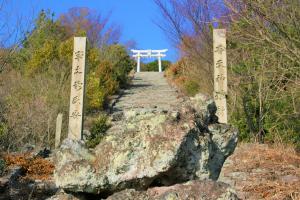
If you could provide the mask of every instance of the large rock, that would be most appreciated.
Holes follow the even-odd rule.
[[[144,190],[151,186],[168,186],[184,182],[195,179],[217,179],[225,159],[233,152],[237,142],[237,130],[228,125],[215,123],[213,113],[209,112],[205,114],[197,112],[192,107],[184,105],[176,111],[162,112],[147,110],[136,111],[138,110],[129,111],[124,113],[124,119],[116,124],[109,130],[107,135],[96,148],[93,152],[87,150],[82,142],[69,140],[65,140],[56,154],[55,158],[56,168],[54,176],[55,176],[56,185],[68,191],[101,194],[109,194],[129,188],[134,188],[140,190]],[[205,107],[213,106],[210,101]]]
[[[62,189],[61,191],[59,191],[54,195],[46,199],[47,200],[87,200],[87,198],[80,194],[75,194],[77,195],[65,193]]]
[[[239,199],[236,194],[234,190],[230,188],[228,184],[211,181],[191,181],[184,184],[177,184],[173,186],[165,187],[157,187],[151,188],[146,191],[137,191],[133,189],[129,189],[116,193],[106,199],[109,200],[190,200],[188,199],[197,200],[237,200]]]

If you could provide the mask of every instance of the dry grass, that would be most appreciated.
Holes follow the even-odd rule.
[[[35,157],[34,159],[30,153],[25,153],[27,154],[7,154],[3,156],[4,160],[5,160],[8,167],[8,168],[16,166],[19,166],[23,168],[25,172],[25,177],[24,175],[23,179],[36,180],[49,180],[53,174],[54,168],[54,164],[49,161],[43,158],[39,157]]]
[[[234,185],[239,195],[243,199],[261,199],[280,200],[285,199],[296,200],[300,199],[300,156],[290,147],[282,146],[251,144],[241,144],[229,159],[222,172],[222,175]]]
[[[58,84],[56,78],[45,75],[36,75],[33,77],[25,77],[19,72],[14,70],[8,71],[10,72],[0,74],[0,121],[5,123],[6,126],[9,131],[7,131],[0,135],[0,148],[9,152],[19,151],[25,144],[34,145],[38,148],[50,147],[54,145],[55,126],[58,113],[62,113],[67,117],[69,101],[69,85],[63,82],[61,87]],[[65,136],[67,131],[67,123],[63,123],[62,135]],[[65,122],[66,118],[63,119]]]

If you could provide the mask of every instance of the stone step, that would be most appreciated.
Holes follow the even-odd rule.
[[[118,111],[125,111],[131,109],[146,108],[152,108],[171,109],[171,107],[181,102],[178,96],[176,89],[171,87],[162,73],[156,72],[142,72],[140,73],[136,73],[132,81],[130,88],[124,91],[123,96],[115,103],[114,110]]]

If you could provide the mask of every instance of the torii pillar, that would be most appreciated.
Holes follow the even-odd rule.
[[[159,54],[158,58],[159,72],[162,72],[162,68],[161,55]]]
[[[137,72],[138,72],[142,71],[140,69],[140,62],[141,58],[140,53],[138,53],[137,58]]]
[[[140,72],[141,70],[140,62],[141,58],[146,57],[150,58],[154,57],[158,59],[158,62],[159,72],[162,72],[162,62],[161,58],[166,56],[166,54],[163,54],[168,51],[168,49],[158,50],[154,50],[148,49],[150,50],[136,50],[132,49],[131,51],[134,53],[133,57],[136,58],[137,62],[137,68],[136,72]]]

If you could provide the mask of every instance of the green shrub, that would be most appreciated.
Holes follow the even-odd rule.
[[[110,63],[111,64],[112,74],[113,78],[118,82],[120,88],[124,88],[127,86],[128,80],[128,76],[129,72],[133,69],[134,63],[124,46],[117,44],[113,44],[115,45],[111,45],[104,49],[101,53],[101,59]]]
[[[42,11],[37,18],[32,30],[27,33],[20,46],[9,57],[9,66],[0,75],[0,148],[4,150],[9,149],[13,151],[17,150],[25,144],[33,144],[39,147],[54,146],[55,124],[55,120],[58,113],[63,113],[65,117],[68,115],[70,88],[73,48],[73,36],[87,36],[84,31],[78,30],[66,31],[71,27],[66,27],[58,20],[53,19],[51,13]],[[91,37],[88,38],[86,53],[87,73],[86,107],[89,114],[94,114],[104,109],[109,96],[117,92],[120,87],[126,86],[129,72],[132,69],[133,61],[130,57],[127,50],[123,45],[107,43],[96,45],[92,45]],[[67,123],[63,123],[62,136],[64,138],[67,132]],[[91,138],[97,143],[95,133]],[[91,22],[83,16],[86,20],[81,21]],[[4,53],[0,52],[1,59]],[[7,49],[8,53],[12,49]]]
[[[110,127],[107,122],[107,118],[108,119],[106,115],[100,115],[94,122],[92,125],[90,132],[91,132],[90,136],[88,136],[86,144],[88,148],[93,148],[99,144],[104,136],[106,132],[109,128]]]
[[[199,91],[199,85],[196,81],[190,80],[186,80],[186,82],[184,84],[184,88],[187,94],[187,95],[192,96],[196,95]]]
[[[107,100],[107,97],[116,93],[116,92],[119,88],[119,83],[114,77],[113,67],[112,64],[107,61],[102,61],[96,69],[96,71],[94,72],[89,73],[87,80],[87,107],[88,111],[103,110],[104,107]]]
[[[252,138],[251,137],[253,136],[250,131],[248,125],[247,127],[247,122],[243,112],[239,112],[239,110],[236,110],[236,111],[232,113],[230,123],[231,123],[236,127],[237,127],[239,131],[239,135],[238,136],[240,141],[250,142]]]
[[[154,61],[147,63],[142,63],[141,67],[142,71],[155,71],[155,72],[159,71],[158,60],[154,60]],[[167,60],[162,60],[162,70],[164,71],[168,69],[171,65],[171,62]]]
[[[5,123],[1,122],[0,123],[0,138],[5,136],[6,135],[8,130],[7,129],[7,125]]]
[[[106,95],[105,92],[100,86],[100,81],[99,76],[98,78],[94,72],[92,73],[90,73],[87,79],[87,90],[86,94],[87,100],[87,109],[90,111],[94,110],[98,110],[102,108],[106,100],[107,93]]]
[[[0,145],[1,147],[5,147],[9,145],[6,143],[8,135],[8,129],[6,124],[2,122],[0,122]]]

